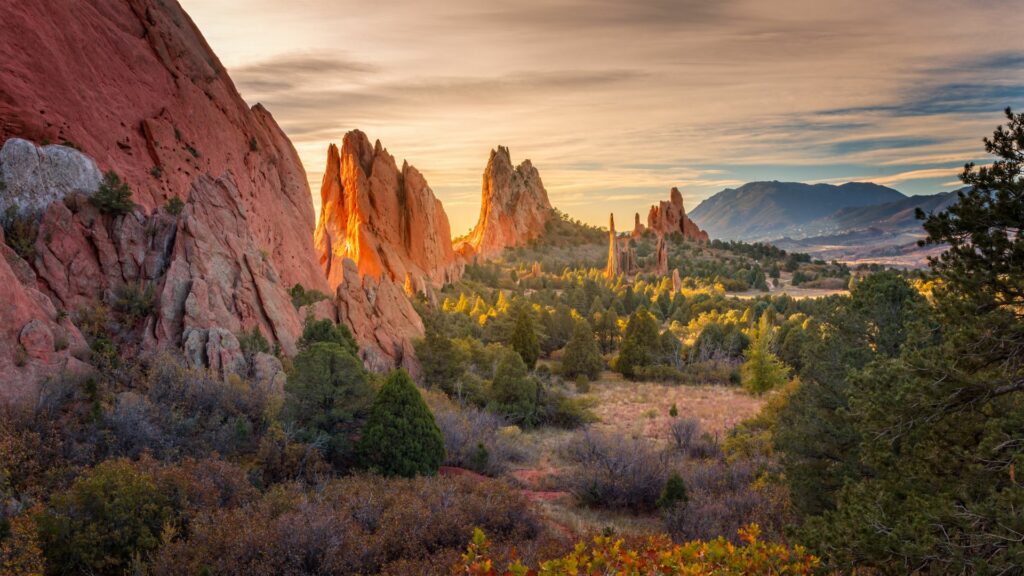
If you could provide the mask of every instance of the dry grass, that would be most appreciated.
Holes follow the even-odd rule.
[[[616,433],[649,440],[661,447],[669,444],[670,407],[675,404],[681,417],[697,418],[703,431],[721,436],[738,423],[755,415],[764,404],[764,399],[751,396],[738,387],[722,386],[685,386],[656,383],[626,381],[618,373],[605,372],[598,381],[592,382],[589,396],[597,402],[594,411],[601,420],[591,426],[601,432]],[[591,509],[577,506],[570,494],[561,492],[555,477],[570,465],[563,460],[564,448],[580,431],[545,428],[520,434],[516,438],[529,456],[528,461],[508,472],[506,477],[520,487],[558,533],[582,536],[596,534],[608,528],[621,535],[642,535],[664,530],[658,515]]]
[[[680,416],[696,418],[705,432],[721,435],[742,421],[755,415],[764,404],[764,399],[752,396],[737,387],[725,386],[676,386],[658,383],[630,382],[613,373],[605,373],[600,380],[592,384],[590,396],[596,398],[597,406],[593,409],[601,421],[593,426],[602,431],[622,433],[634,437],[644,437],[660,442],[668,442],[668,426],[672,419],[669,412],[674,403],[677,407]]]

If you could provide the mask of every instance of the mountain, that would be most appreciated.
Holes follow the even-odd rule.
[[[917,242],[926,236],[921,221],[916,218],[916,210],[920,209],[926,213],[938,212],[946,209],[957,201],[957,192],[946,192],[938,194],[914,196],[895,201],[876,205],[841,209],[832,214],[807,224],[803,229],[808,235],[796,238],[786,237],[772,242],[779,247],[788,250],[808,253],[817,258],[828,260],[836,259],[852,262],[873,262],[914,267],[925,265],[927,256],[935,255],[942,248],[933,246],[919,247]]]
[[[957,201],[956,192],[951,191],[932,195],[919,195],[877,205],[843,208],[816,222],[810,224],[808,228],[813,231],[817,230],[816,235],[830,232],[855,230],[867,228],[876,228],[892,231],[905,228],[920,229],[921,223],[916,217],[916,210],[920,209],[926,213],[944,210]]]
[[[801,235],[801,227],[844,208],[868,206],[897,201],[906,198],[903,194],[891,188],[870,183],[853,182],[840,185],[769,181],[748,183],[738,188],[724,190],[701,202],[690,214],[690,218],[714,239],[754,241]]]
[[[455,249],[468,260],[475,256],[486,258],[498,255],[506,248],[520,246],[542,234],[553,211],[546,191],[537,170],[528,159],[517,166],[513,166],[508,148],[501,146],[492,151],[483,175],[481,211],[476,225],[465,238],[457,243]]]

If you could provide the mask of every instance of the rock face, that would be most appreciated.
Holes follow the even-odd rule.
[[[10,138],[0,147],[0,213],[4,213],[12,206],[16,208],[19,214],[39,214],[53,201],[61,199],[71,193],[91,194],[99,188],[102,176],[95,162],[87,156],[72,148],[56,145],[40,147],[20,138]]]
[[[687,240],[705,242],[709,239],[707,233],[699,229],[695,223],[687,217],[683,204],[682,196],[677,188],[672,187],[669,202],[661,201],[659,205],[651,206],[648,216],[648,228],[660,235],[669,235],[678,232]]]
[[[330,145],[321,192],[322,208],[315,234],[315,245],[320,263],[331,287],[335,288],[345,280],[344,259],[353,259],[360,273],[378,280],[382,277],[408,285],[411,291],[424,291],[429,287],[437,287],[460,278],[464,266],[453,250],[448,219],[442,205],[418,170],[406,163],[399,169],[394,159],[378,141],[373,146],[365,134],[358,130],[346,133],[340,153],[335,145]]]
[[[67,317],[62,317],[48,297],[34,287],[35,277],[31,268],[4,243],[0,243],[0,350],[0,372],[3,376],[0,382],[0,402],[32,400],[37,382],[59,373],[84,371],[89,367],[76,358],[75,354],[82,355],[87,348],[86,342],[79,331]],[[0,228],[0,240],[3,240],[3,232]]]
[[[507,148],[501,146],[492,151],[483,175],[482,202],[480,214],[477,224],[467,237],[456,246],[456,250],[468,259],[477,256],[488,258],[501,253],[505,248],[523,245],[542,234],[553,210],[538,172],[529,159],[514,168]]]
[[[274,265],[284,283],[326,288],[315,259],[311,257],[314,213],[304,172],[293,147],[266,110],[259,106],[250,109],[192,21],[175,0],[65,0],[58,11],[45,2],[3,2],[0,11],[0,144],[15,137],[37,142],[73,143],[105,170],[114,170],[133,188],[134,200],[148,213],[174,196],[186,197],[198,175],[233,179],[240,203],[246,207],[249,236]]]
[[[384,371],[398,366],[403,367],[417,380],[420,376],[420,367],[413,348],[413,340],[423,337],[425,331],[422,321],[399,286],[386,278],[377,280],[370,276],[361,274],[355,262],[350,259],[346,259],[341,262],[342,280],[337,289],[338,314],[341,321],[351,327],[366,366],[373,371]]]

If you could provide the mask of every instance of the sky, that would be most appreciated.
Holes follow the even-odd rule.
[[[1024,108],[1024,16],[1019,0],[519,0],[492,2],[477,0],[180,0],[230,73],[247,103],[263,102],[295,144],[307,172],[317,209],[327,146],[356,127],[384,145],[392,155],[417,167],[443,202],[456,237],[470,229],[478,217],[482,173],[492,147],[507,145],[516,163],[529,157],[539,170],[553,205],[586,222],[605,225],[610,211],[625,224],[679,186],[688,210],[719,190],[755,180],[821,182],[874,181],[913,195],[953,190],[965,161],[986,162],[981,140],[1001,122],[1004,107]]]

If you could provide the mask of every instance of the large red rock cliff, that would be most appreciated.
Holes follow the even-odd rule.
[[[81,308],[114,301],[118,291],[132,286],[153,291],[154,311],[127,339],[140,349],[181,348],[189,362],[227,375],[244,365],[237,335],[242,330],[256,329],[287,353],[293,353],[304,313],[293,306],[287,290],[295,284],[326,292],[331,290],[313,247],[314,213],[305,173],[294,149],[265,108],[248,107],[192,22],[175,0],[64,0],[57,9],[48,2],[3,2],[0,10],[0,177],[17,185],[0,187],[2,202],[36,218],[40,230],[31,249],[17,254],[3,245],[0,270],[0,399],[29,398],[40,379],[61,371],[85,369],[82,335],[72,322]],[[395,301],[396,288],[347,278],[320,314],[350,321],[369,365],[381,369],[400,364],[416,369],[409,338],[423,329],[410,305]],[[125,215],[102,214],[85,199],[98,187],[99,171],[114,170],[131,186],[136,209]],[[264,354],[259,377],[280,386],[280,362]],[[184,201],[179,211],[162,208],[174,196]],[[48,141],[69,146],[34,147]]]
[[[538,172],[529,159],[514,167],[507,147],[499,146],[496,150],[492,150],[483,177],[481,210],[477,224],[467,237],[457,244],[456,250],[468,259],[477,256],[488,258],[499,254],[506,248],[524,245],[544,232],[545,226],[552,213],[552,207]]]
[[[406,284],[417,291],[455,281],[461,276],[463,265],[453,250],[449,222],[442,205],[418,170],[405,162],[399,170],[394,158],[379,142],[372,144],[363,132],[356,130],[345,135],[340,152],[334,144],[330,145],[321,191],[322,207],[315,235],[315,244],[320,263],[331,287],[335,288],[345,280],[344,259],[353,259],[360,274]]]
[[[303,169],[294,148],[266,110],[258,105],[251,109],[240,96],[227,73],[184,10],[173,0],[64,0],[56,7],[48,2],[4,2],[0,10],[0,143],[13,136],[37,142],[71,142],[90,156],[105,170],[115,170],[133,188],[134,200],[149,212],[174,196],[187,197],[198,175],[231,178],[238,190],[238,198],[249,215],[246,226],[256,244],[266,252],[286,284],[324,285],[315,260],[306,257],[311,251],[314,214]]]

